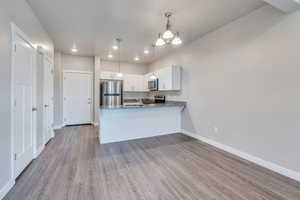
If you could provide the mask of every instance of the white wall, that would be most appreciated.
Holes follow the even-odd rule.
[[[63,123],[63,79],[63,70],[86,71],[90,71],[94,73],[94,122],[98,124],[99,118],[98,114],[99,104],[99,85],[100,75],[101,71],[107,71],[118,72],[118,62],[113,62],[100,60],[100,57],[92,57],[72,55],[64,54],[56,50],[54,59],[55,61],[55,82],[54,89],[55,94],[54,101],[55,101],[54,108],[54,125],[59,128]],[[121,62],[121,69],[123,73],[138,74],[145,74],[148,70],[148,66],[143,64],[133,63],[127,63]],[[134,94],[129,94],[128,97],[137,96]]]
[[[122,62],[121,65],[121,71],[122,73],[135,74],[146,74],[148,71],[148,66],[144,64],[134,63],[130,63]],[[118,62],[106,61],[101,60],[101,71],[119,72],[118,64]]]
[[[62,54],[61,59],[61,63],[64,70],[68,70],[83,71],[90,71],[92,72],[94,68],[94,57],[88,56],[80,56],[74,55]]]
[[[54,64],[54,74],[55,72],[54,81],[54,125],[57,129],[63,125],[63,71],[65,70],[82,71],[88,71],[93,72],[94,70],[94,57],[88,56],[83,56],[64,54],[59,51],[55,51]]]
[[[300,44],[300,28],[299,24],[300,18],[300,12],[286,15],[270,6],[266,6],[255,11],[249,15],[241,18],[215,31],[180,49],[175,53],[159,60],[148,67],[150,71],[173,64],[181,65],[183,69],[183,92],[179,95],[173,95],[171,99],[187,100],[188,104],[183,116],[183,129],[192,132],[258,157],[300,173],[299,143],[300,139],[300,105],[300,94],[299,90],[300,82],[300,58],[299,54]]]
[[[0,155],[0,197],[3,193],[6,185],[7,186],[10,180],[11,170],[10,160],[11,152],[11,148],[10,115],[10,104],[11,100],[10,98],[11,92],[10,88],[11,66],[11,57],[10,53],[11,49],[11,39],[10,22],[13,22],[28,35],[35,44],[41,45],[44,47],[43,52],[53,58],[53,44],[50,38],[46,33],[31,9],[25,0],[1,0],[0,5],[0,58],[0,89],[1,93],[0,110],[1,115],[0,116]]]

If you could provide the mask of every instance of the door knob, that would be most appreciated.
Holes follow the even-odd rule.
[[[49,105],[44,105],[44,107],[49,107]]]
[[[33,109],[32,107],[32,112],[39,110],[38,109],[34,107]]]

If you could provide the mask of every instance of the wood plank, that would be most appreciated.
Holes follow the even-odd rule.
[[[99,145],[97,129],[91,126],[77,126],[64,128],[56,132],[56,136],[46,147],[38,159],[31,164],[18,180],[15,186],[4,199],[9,200],[60,200],[64,199],[113,200],[119,199],[124,200],[178,200],[182,199],[189,200],[236,200],[254,200],[258,199],[291,200],[300,200],[300,183],[237,157],[214,147],[191,138],[182,134],[175,134],[123,142]]]

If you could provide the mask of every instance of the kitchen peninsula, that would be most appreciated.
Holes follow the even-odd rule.
[[[115,142],[130,140],[134,139],[150,137],[167,134],[176,133],[181,131],[181,113],[185,106],[186,102],[169,101],[164,102],[166,103],[156,104],[143,104],[136,106],[126,106],[122,105],[114,106],[100,106],[100,125],[99,127],[100,135],[99,139],[101,144]]]

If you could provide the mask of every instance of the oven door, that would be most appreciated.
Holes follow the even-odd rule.
[[[151,79],[153,80],[149,80],[148,83],[148,89],[151,91],[157,91],[158,89],[158,79]]]

